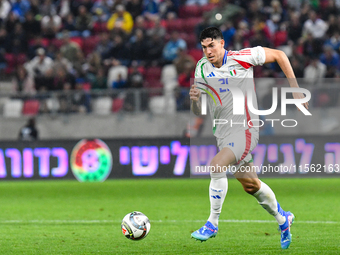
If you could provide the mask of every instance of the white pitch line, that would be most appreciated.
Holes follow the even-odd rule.
[[[121,220],[2,220],[1,219],[0,224],[93,224],[114,223],[121,223]],[[232,219],[228,220],[220,220],[220,222],[233,223],[276,223],[276,221],[270,220],[239,220]],[[205,220],[150,220],[151,223],[155,222],[156,223],[181,223],[185,222],[189,223],[200,222],[205,222]],[[340,222],[338,221],[297,221],[293,223],[296,224],[340,224]]]

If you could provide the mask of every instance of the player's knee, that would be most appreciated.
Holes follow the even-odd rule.
[[[246,192],[249,194],[253,194],[257,192],[258,191],[260,187],[259,186],[256,182],[247,182],[242,184],[245,191]]]
[[[210,165],[210,173],[212,174],[216,173],[220,173],[224,172],[224,168],[220,165],[222,164],[218,164],[218,162],[213,160]]]
[[[226,173],[224,169],[219,164],[212,162],[211,161],[210,168],[210,174],[211,178],[222,178],[226,177]]]

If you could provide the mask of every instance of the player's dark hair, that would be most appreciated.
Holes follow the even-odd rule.
[[[200,37],[199,38],[201,43],[204,39],[211,38],[212,40],[215,39],[223,39],[223,37],[222,33],[220,29],[216,27],[209,27],[205,29],[200,33]]]

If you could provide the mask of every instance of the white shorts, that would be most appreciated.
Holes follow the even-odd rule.
[[[252,162],[252,157],[251,152],[257,145],[259,138],[259,132],[253,128],[248,130],[242,131],[231,135],[224,138],[217,138],[217,145],[219,148],[221,150],[226,147],[230,148],[233,152],[237,161],[231,169],[233,173],[241,167],[245,163]]]

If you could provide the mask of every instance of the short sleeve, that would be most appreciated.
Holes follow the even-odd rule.
[[[264,49],[260,46],[259,46],[252,48],[248,48],[238,51],[234,51],[228,52],[228,56],[233,58],[234,60],[247,69],[251,66],[256,66],[265,64],[264,63],[266,58]]]
[[[265,62],[266,58],[264,48],[260,46],[256,46],[258,47],[251,48],[251,55],[253,59],[253,63],[250,63],[254,65],[256,65],[254,66],[260,65],[262,66]]]

